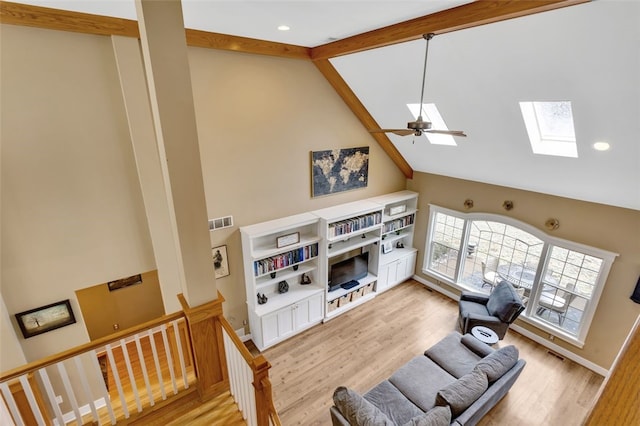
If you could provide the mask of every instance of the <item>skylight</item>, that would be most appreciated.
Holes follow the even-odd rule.
[[[523,117],[530,141],[533,153],[537,154],[578,158],[574,126],[571,105],[571,101],[557,101],[555,102],[520,102],[520,106]]]
[[[439,112],[435,104],[432,103],[428,104],[423,104],[423,112],[422,114],[423,120],[428,121],[432,123],[432,129],[445,130],[449,130]],[[428,133],[423,133],[427,138],[431,144],[457,146],[457,144],[451,135],[436,134]],[[420,108],[418,103],[414,104],[406,104],[415,120],[418,117]]]

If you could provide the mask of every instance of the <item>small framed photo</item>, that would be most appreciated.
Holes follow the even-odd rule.
[[[216,279],[224,277],[230,275],[229,269],[227,251],[226,245],[225,245],[212,248],[212,252],[214,268],[215,276]]]
[[[406,211],[406,205],[402,204],[403,205],[399,205],[390,207],[389,211],[389,215],[392,216],[403,213]]]
[[[59,328],[75,323],[76,320],[71,307],[69,299],[15,314],[16,319],[24,338],[28,338]]]
[[[142,278],[141,274],[137,274],[132,276],[112,281],[107,283],[109,291],[112,291],[116,290],[133,285],[142,283]]]
[[[393,249],[393,243],[391,242],[385,242],[382,247],[383,254],[385,254],[390,253]]]
[[[299,243],[300,239],[300,233],[298,232],[294,232],[296,233],[293,233],[277,237],[277,248],[280,248],[298,243]]]

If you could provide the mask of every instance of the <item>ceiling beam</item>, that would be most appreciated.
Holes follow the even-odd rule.
[[[0,23],[41,28],[55,30],[66,31],[108,36],[115,35],[139,38],[139,34],[137,21],[62,10],[2,1],[0,1]]]
[[[427,33],[440,34],[547,11],[588,2],[592,0],[479,0],[474,2],[399,23],[312,48],[311,53],[312,60],[326,59],[418,39]]]
[[[309,60],[310,56],[310,48],[294,45],[236,36],[222,34],[190,29],[186,29],[187,46],[227,50],[248,53],[284,57],[291,59],[298,59]]]
[[[90,34],[110,36],[115,35],[139,38],[138,22],[134,20],[61,10],[16,3],[0,1],[0,23]],[[308,60],[310,56],[310,49],[306,47],[222,34],[208,32],[190,29],[185,29],[187,42],[189,46],[235,51],[239,52]]]
[[[328,60],[313,61],[317,68],[360,121],[366,129],[379,129],[380,127],[364,106]],[[375,139],[390,158],[408,179],[413,178],[413,170],[404,158],[384,133],[372,133],[371,136]]]

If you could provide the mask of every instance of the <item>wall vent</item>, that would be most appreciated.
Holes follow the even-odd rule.
[[[233,226],[233,217],[231,216],[226,216],[224,217],[212,219],[208,221],[210,231],[219,230],[219,229],[228,228]]]

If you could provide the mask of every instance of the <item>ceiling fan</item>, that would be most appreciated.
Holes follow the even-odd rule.
[[[369,130],[370,133],[391,133],[402,136],[411,135],[420,136],[424,133],[444,134],[454,136],[466,137],[467,136],[463,131],[451,130],[441,130],[431,129],[432,123],[428,121],[424,121],[422,115],[422,108],[423,104],[425,83],[427,60],[428,55],[429,41],[434,37],[434,33],[423,34],[423,38],[426,39],[426,46],[422,82],[422,88],[420,102],[419,106],[420,108],[419,114],[416,121],[407,122],[407,129],[377,129]]]

